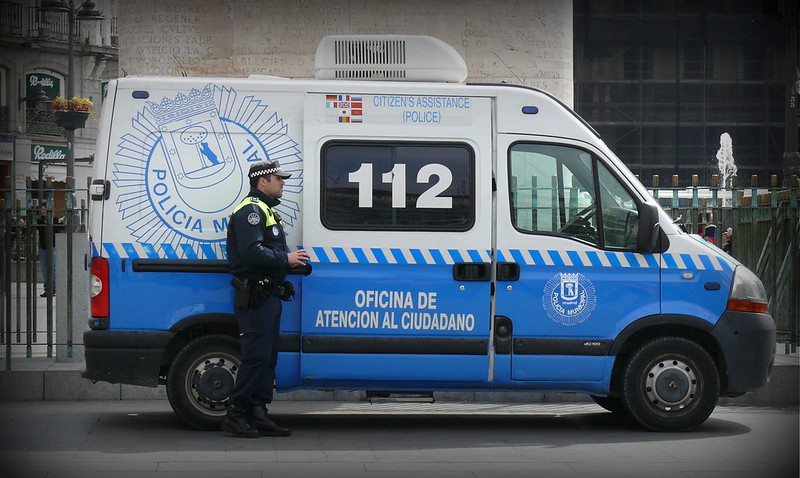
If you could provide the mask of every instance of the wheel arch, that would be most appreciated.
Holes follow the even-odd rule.
[[[693,316],[673,314],[667,315],[656,315],[644,317],[633,322],[623,329],[613,342],[609,350],[609,356],[616,356],[611,378],[610,395],[618,395],[621,375],[624,369],[627,357],[648,341],[661,337],[670,336],[681,337],[695,342],[706,350],[711,356],[717,368],[720,378],[720,388],[723,394],[727,387],[727,372],[726,363],[722,348],[711,332],[715,325],[705,320]]]
[[[187,317],[174,324],[169,330],[174,334],[165,349],[159,375],[162,380],[167,374],[170,364],[181,349],[194,339],[208,335],[228,335],[238,339],[239,331],[235,314],[221,313],[206,313]]]

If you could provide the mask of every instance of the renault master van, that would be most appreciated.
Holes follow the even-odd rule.
[[[535,88],[505,84],[468,84],[464,60],[444,42],[421,36],[326,36],[317,50],[315,79],[132,77],[110,81],[103,103],[95,162],[90,218],[91,316],[85,337],[85,379],[154,387],[164,383],[173,411],[193,428],[219,429],[237,373],[239,349],[225,245],[229,215],[249,190],[245,175],[251,162],[270,159],[290,173],[280,207],[290,248],[306,248],[313,260],[290,278],[298,293],[284,305],[276,390],[364,390],[371,394],[446,391],[524,391],[584,393],[612,412],[629,414],[646,428],[663,431],[687,431],[704,423],[721,396],[736,396],[765,386],[773,363],[776,337],[764,287],[752,272],[716,247],[680,229],[586,122],[553,96]]]

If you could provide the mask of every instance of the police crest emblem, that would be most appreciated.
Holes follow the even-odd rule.
[[[193,246],[208,244],[221,255],[230,212],[248,189],[246,174],[250,163],[280,157],[282,163],[292,169],[302,169],[298,145],[288,134],[282,118],[265,103],[251,95],[238,95],[234,89],[222,85],[208,84],[203,88],[163,98],[158,102],[149,101],[131,119],[133,126],[118,144],[117,160],[113,163],[115,183],[121,193],[117,202],[126,226],[138,242],[144,243],[176,245],[183,242]],[[296,218],[299,212],[298,201],[303,184],[299,182],[288,191],[282,205],[289,218]]]
[[[561,325],[570,326],[582,323],[590,317],[596,305],[597,299],[594,286],[591,281],[579,273],[558,273],[549,280],[545,286],[542,302],[544,308],[550,318]]]

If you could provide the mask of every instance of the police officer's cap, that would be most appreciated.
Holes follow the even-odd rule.
[[[279,162],[275,159],[270,161],[262,161],[254,163],[250,166],[248,177],[252,179],[259,176],[274,175],[287,180],[292,174],[281,170]]]

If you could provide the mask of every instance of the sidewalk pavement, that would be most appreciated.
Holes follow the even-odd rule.
[[[269,478],[273,477],[378,478],[690,478],[798,478],[798,409],[720,406],[698,430],[686,433],[653,433],[638,427],[632,419],[607,413],[595,404],[577,403],[568,404],[378,403],[284,401],[270,406],[270,413],[277,422],[292,429],[292,437],[246,439],[230,437],[219,431],[201,432],[184,427],[163,400],[50,401],[0,402],[0,478]]]
[[[0,360],[0,400],[122,400],[167,399],[164,386],[152,388],[102,382],[94,383],[79,376],[83,362],[58,362],[55,358],[39,357],[28,358],[12,356],[12,370],[6,370],[6,361],[4,355]],[[778,353],[769,384],[763,389],[734,398],[722,397],[719,405],[782,407],[800,407],[800,358],[797,353],[789,354]],[[433,397],[437,400],[484,403],[538,403],[591,402],[590,396],[581,394],[517,392],[435,392]],[[275,400],[352,401],[365,401],[365,392],[319,391],[297,391],[276,394]]]

